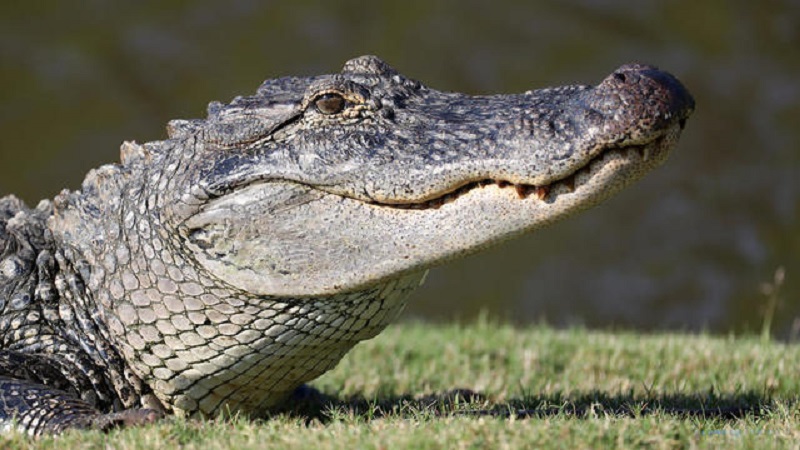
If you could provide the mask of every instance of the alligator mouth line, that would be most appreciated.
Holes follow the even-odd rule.
[[[438,209],[444,205],[452,202],[474,190],[482,188],[486,186],[495,185],[500,188],[513,188],[519,199],[523,200],[533,195],[540,201],[554,201],[555,197],[550,193],[571,193],[584,184],[603,166],[617,156],[630,161],[635,157],[639,159],[638,163],[647,163],[663,146],[663,142],[666,136],[661,136],[653,141],[643,144],[620,147],[610,147],[602,151],[577,170],[566,176],[543,185],[518,184],[503,180],[483,179],[469,182],[439,196],[422,202],[410,203],[383,203],[377,202],[372,204],[398,209],[414,210]]]

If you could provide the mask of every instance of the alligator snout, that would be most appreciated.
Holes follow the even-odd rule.
[[[598,95],[616,100],[610,103],[616,103],[615,108],[624,108],[640,120],[651,120],[653,128],[668,127],[677,121],[683,129],[685,121],[695,108],[695,101],[689,92],[679,80],[669,73],[663,71],[652,65],[640,64],[628,64],[620,67],[600,83],[596,89]]]

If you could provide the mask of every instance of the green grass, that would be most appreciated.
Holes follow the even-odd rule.
[[[357,346],[334,371],[314,382],[314,386],[335,397],[336,403],[318,415],[282,415],[261,422],[238,417],[213,421],[171,419],[151,427],[115,430],[107,434],[75,431],[59,437],[34,440],[15,434],[0,436],[0,448],[150,449],[180,447],[190,449],[308,448],[383,449],[412,448],[591,448],[614,447],[691,448],[722,447],[763,448],[800,446],[800,347],[752,337],[714,337],[705,335],[613,333],[574,329],[561,331],[543,327],[521,329],[484,321],[467,326],[397,325],[373,340]],[[478,392],[482,396],[439,395],[462,388]]]

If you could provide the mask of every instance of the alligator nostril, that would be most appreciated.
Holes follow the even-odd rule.
[[[626,77],[624,73],[617,72],[612,75],[617,79],[617,80],[624,83],[626,81]]]

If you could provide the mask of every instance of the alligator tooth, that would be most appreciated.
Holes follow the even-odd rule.
[[[648,160],[650,157],[650,148],[648,147],[643,147],[641,151],[643,161],[648,161]]]
[[[569,192],[574,192],[575,188],[575,174],[573,174],[566,178],[561,181],[562,184],[566,187]]]
[[[526,198],[528,193],[528,187],[522,184],[515,184],[514,187],[519,198],[522,199]]]
[[[534,191],[539,200],[545,200],[549,192],[549,186],[538,186],[540,187],[536,187]]]
[[[591,173],[590,169],[582,168],[579,170],[574,174],[573,173],[573,178],[577,180],[577,182],[581,183],[586,182],[589,177],[590,177]]]

